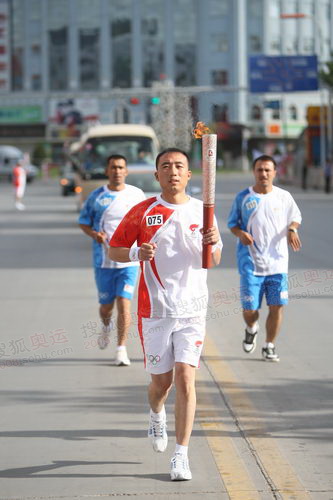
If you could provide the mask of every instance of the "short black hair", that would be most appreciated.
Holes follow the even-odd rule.
[[[112,160],[116,160],[121,159],[125,161],[125,162],[127,166],[127,160],[125,156],[120,154],[113,154],[109,156],[106,161],[106,166],[108,166],[111,159]]]
[[[170,147],[163,150],[157,155],[155,163],[156,167],[156,169],[158,168],[158,164],[161,157],[162,156],[165,154],[170,153],[179,153],[183,154],[186,158],[188,162],[188,166],[190,163],[190,159],[188,153],[183,150],[179,148],[175,147]]]
[[[269,161],[273,163],[275,171],[277,168],[277,164],[275,160],[272,156],[264,154],[256,158],[255,159],[252,164],[252,168],[254,169],[257,162],[261,162],[265,161],[265,162]]]

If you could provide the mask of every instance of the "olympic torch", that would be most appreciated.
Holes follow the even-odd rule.
[[[202,173],[203,195],[203,232],[214,226],[215,191],[216,177],[216,162],[217,140],[217,135],[209,133],[209,129],[201,122],[198,122],[194,131],[194,137],[202,139]],[[206,245],[203,244],[202,263],[202,268],[209,269],[212,265],[212,244]]]

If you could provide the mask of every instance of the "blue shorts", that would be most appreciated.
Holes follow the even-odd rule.
[[[240,282],[240,292],[242,307],[246,310],[256,310],[261,308],[262,299],[265,294],[267,305],[286,305],[288,302],[288,275],[284,273],[282,274],[276,274],[268,276],[258,276],[251,274],[241,275]]]
[[[95,267],[95,279],[98,291],[99,304],[112,304],[116,297],[120,297],[132,299],[138,275],[139,266],[130,266],[128,267],[112,269],[108,268],[99,268]]]

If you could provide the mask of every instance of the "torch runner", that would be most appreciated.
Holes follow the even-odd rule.
[[[202,139],[202,167],[203,199],[203,232],[214,226],[215,191],[216,177],[216,162],[217,140],[217,135],[210,133],[209,129],[205,126],[203,122],[198,122],[194,131],[194,137]],[[203,244],[202,267],[206,269],[212,267],[212,244],[207,245]]]

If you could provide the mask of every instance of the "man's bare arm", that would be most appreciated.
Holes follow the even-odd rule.
[[[239,238],[242,244],[246,246],[248,245],[252,245],[254,241],[254,240],[251,234],[241,229],[237,226],[233,227],[231,227],[230,230],[235,236]]]
[[[294,221],[288,227],[288,233],[287,237],[288,239],[288,243],[293,250],[295,252],[300,250],[302,246],[302,244],[299,236],[297,230],[300,225],[299,223]]]
[[[109,258],[116,262],[129,262],[133,259],[130,258],[130,248],[126,247],[109,247]],[[134,260],[146,261],[152,260],[155,254],[156,247],[158,246],[154,243],[143,243],[139,249],[137,254],[138,258]]]
[[[91,226],[84,224],[79,224],[80,227],[83,232],[90,237],[99,243],[103,243],[106,241],[107,237],[106,233],[102,232],[98,232],[92,229]]]

